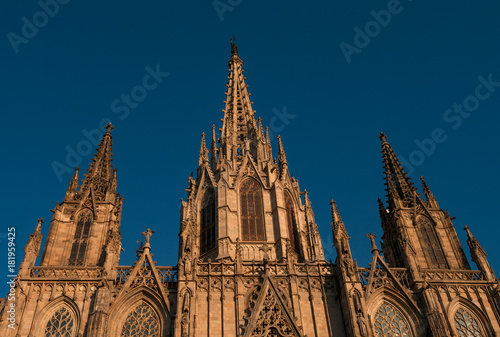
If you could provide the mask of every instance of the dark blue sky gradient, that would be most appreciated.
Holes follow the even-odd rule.
[[[274,124],[283,138],[291,172],[310,193],[327,258],[335,259],[330,228],[330,199],[335,198],[349,233],[354,256],[365,267],[371,258],[369,240],[363,235],[372,231],[380,237],[382,233],[376,198],[385,198],[378,134],[383,130],[397,153],[409,163],[412,179],[420,189],[419,176],[423,174],[443,209],[449,209],[466,252],[464,224],[468,225],[484,247],[496,272],[500,273],[498,212],[500,181],[498,170],[499,161],[500,84],[481,89],[478,94],[489,98],[473,100],[481,77],[500,83],[500,29],[498,22],[499,2],[447,1],[443,2],[401,1],[387,26],[371,32],[371,40],[346,60],[339,46],[342,42],[355,46],[355,26],[364,31],[376,12],[396,5],[393,1],[233,1],[232,11],[223,12],[221,21],[212,1],[69,1],[15,52],[8,33],[22,35],[23,17],[31,22],[41,8],[37,1],[4,2],[0,14],[1,132],[3,166],[1,164],[3,219],[0,231],[0,275],[7,275],[7,227],[17,227],[18,264],[23,258],[23,248],[39,217],[46,219],[42,230],[46,239],[55,201],[62,201],[72,173],[63,173],[60,181],[53,169],[54,162],[69,166],[65,157],[86,139],[81,130],[94,130],[105,117],[113,122],[114,163],[118,169],[118,190],[125,198],[122,219],[123,251],[121,265],[132,265],[140,232],[149,227],[156,231],[150,242],[159,265],[176,265],[180,198],[185,198],[189,172],[196,171],[201,132],[211,133],[211,124],[221,126],[230,38],[235,34],[255,109],[265,125]],[[141,84],[148,68],[158,66],[169,75],[125,116],[112,110],[111,104]],[[465,101],[472,110],[463,114],[445,111]],[[428,141],[433,132],[441,133],[440,140],[447,139],[432,148]],[[85,172],[92,155],[81,155],[81,174]],[[292,117],[285,126],[277,117],[285,109]],[[417,142],[427,144],[429,153],[419,157]],[[6,276],[1,276],[0,293],[6,294]]]

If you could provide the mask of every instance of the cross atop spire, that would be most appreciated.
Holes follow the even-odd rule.
[[[237,37],[233,36],[230,41],[231,45],[231,54],[234,55],[238,55],[238,47],[237,47],[235,42],[236,38]]]
[[[385,177],[389,201],[389,205],[392,209],[401,202],[401,206],[408,207],[414,198],[415,188],[404,170],[402,165],[387,140],[387,136],[382,132],[379,136],[382,143],[382,155],[385,172]]]

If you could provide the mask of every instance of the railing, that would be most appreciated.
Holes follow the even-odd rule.
[[[438,281],[457,282],[483,281],[485,280],[484,276],[480,271],[474,270],[447,270],[443,269],[437,270],[425,269],[421,271],[421,275],[424,280],[429,281],[440,282]],[[391,272],[400,283],[406,287],[410,287],[410,281],[408,271],[406,268],[389,268]],[[370,272],[370,268],[358,268],[359,278],[363,286],[367,286]],[[388,276],[386,272],[381,268],[376,268],[374,274],[374,284],[378,281],[383,280],[387,283],[385,280]]]
[[[69,266],[67,267],[33,267],[30,273],[30,277],[37,278],[56,278],[60,279],[69,278],[69,279],[74,278],[82,279],[89,278],[98,278],[102,277],[103,267],[85,267],[77,266],[73,267]]]
[[[447,281],[481,281],[486,280],[484,276],[480,271],[476,270],[460,270],[456,271],[448,270],[422,270],[422,277],[427,281],[442,281],[440,280]]]
[[[329,276],[333,275],[333,270],[334,266],[332,264],[323,262],[301,263],[295,263],[292,271],[289,264],[285,262],[280,262],[270,261],[266,263],[262,261],[254,261],[250,262],[246,261],[241,263],[241,273],[248,276],[265,274],[267,269],[268,275],[283,276],[291,274],[292,272],[300,276]],[[236,262],[199,262],[197,266],[197,274],[202,276],[207,275],[235,275],[236,271]]]

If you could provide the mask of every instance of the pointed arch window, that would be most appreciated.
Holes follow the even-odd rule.
[[[447,268],[447,264],[436,234],[435,229],[429,218],[420,215],[417,219],[417,225],[421,246],[429,268],[440,268],[442,269]]]
[[[93,223],[93,217],[91,211],[83,211],[78,217],[77,223],[70,255],[69,261],[69,265],[83,265],[84,260],[92,223]]]
[[[201,206],[200,233],[200,244],[201,254],[205,253],[212,249],[216,246],[216,207],[215,192],[213,188],[208,188],[205,192],[202,202]]]
[[[242,182],[239,193],[240,193],[241,218],[242,226],[242,241],[265,241],[264,221],[262,205],[262,193],[260,184],[254,179],[248,178]]]
[[[454,319],[455,327],[458,333],[458,337],[482,337],[484,336],[482,332],[478,322],[474,315],[470,312],[462,307],[460,307],[455,314]]]
[[[121,337],[141,336],[142,337],[160,337],[160,325],[158,316],[154,310],[150,305],[143,301],[135,307],[135,309],[128,315],[124,324],[121,331]]]
[[[47,323],[45,328],[44,337],[70,337],[74,336],[74,320],[73,316],[69,310],[66,307],[62,307],[54,313]]]
[[[402,313],[391,304],[384,301],[375,314],[374,327],[375,336],[378,337],[412,337],[413,335],[411,331],[407,320]]]
[[[299,247],[300,242],[297,223],[295,214],[295,210],[293,201],[289,193],[285,191],[285,205],[287,216],[287,221],[288,231],[290,242],[292,248],[295,252],[300,253],[300,245]]]

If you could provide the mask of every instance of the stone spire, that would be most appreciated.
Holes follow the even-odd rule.
[[[332,199],[330,203],[331,207],[332,219],[332,228],[334,236],[341,230],[345,230],[345,226],[343,222],[337,207],[336,202]]]
[[[210,154],[211,155],[210,158],[211,166],[212,170],[215,170],[217,165],[217,152],[218,152],[216,136],[216,126],[214,125],[212,125],[212,136]]]
[[[30,269],[35,265],[36,260],[39,256],[41,244],[43,236],[41,232],[41,227],[43,222],[43,218],[39,218],[38,223],[34,231],[30,236],[26,245],[24,249],[25,251],[25,255],[23,260],[20,266],[19,273],[19,277],[28,277]]]
[[[495,280],[495,276],[493,270],[489,264],[485,250],[482,247],[479,242],[472,234],[469,226],[465,226],[464,230],[467,232],[467,242],[470,249],[471,258],[476,264],[479,269],[485,276],[487,280]]]
[[[257,159],[257,148],[260,142],[264,142],[258,131],[257,123],[254,116],[255,112],[252,108],[253,102],[250,101],[250,94],[247,90],[248,85],[245,84],[245,77],[243,76],[242,61],[238,55],[238,49],[233,39],[231,42],[231,57],[228,64],[229,70],[225,104],[223,123],[221,134],[220,155],[222,160],[226,160],[235,164],[241,164],[246,147],[247,141],[250,141],[250,154]]]
[[[200,147],[199,162],[199,166],[201,166],[206,162],[208,162],[208,150],[206,146],[205,135],[205,133],[202,133],[202,137]]]
[[[337,207],[336,203],[332,198],[330,205],[331,205],[332,221],[332,227],[333,241],[337,254],[337,265],[341,268],[342,272],[342,276],[344,280],[349,280],[355,276],[355,269],[356,267],[352,257],[349,241],[350,237],[349,237],[346,229]]]
[[[382,156],[384,165],[386,185],[386,189],[388,193],[389,209],[394,209],[400,207],[410,207],[414,199],[415,189],[413,185],[389,143],[387,141],[387,136],[382,132],[379,136],[382,143]]]
[[[79,167],[75,167],[75,172],[69,184],[66,194],[65,200],[71,200],[77,192],[78,187],[79,183]]]
[[[279,152],[278,156],[280,173],[280,177],[282,178],[286,175],[288,167],[286,156],[282,142],[281,137],[282,136],[278,136],[278,152]]]
[[[111,131],[114,127],[109,123],[106,127],[107,130],[103,136],[96,153],[88,169],[79,192],[85,195],[88,193],[92,185],[95,196],[99,201],[104,200],[107,193],[115,194],[116,184],[116,170],[113,169],[112,162],[112,138]]]
[[[420,177],[422,184],[422,186],[424,193],[427,202],[431,208],[439,208],[437,201],[429,187],[424,179],[424,177],[422,176]]]

